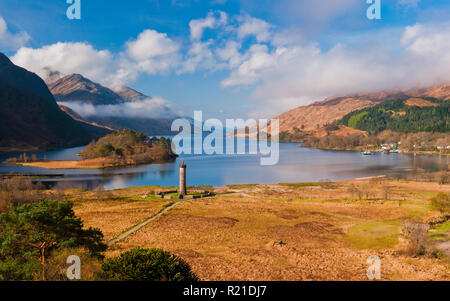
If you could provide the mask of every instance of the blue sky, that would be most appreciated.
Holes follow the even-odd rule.
[[[14,62],[45,77],[43,67],[51,67],[65,73],[80,73],[109,86],[127,85],[149,95],[160,97],[180,107],[189,115],[194,110],[203,110],[207,117],[271,117],[286,110],[334,95],[382,89],[432,84],[441,81],[450,81],[450,60],[448,46],[450,3],[444,0],[382,0],[382,20],[370,20],[365,16],[368,5],[365,0],[277,0],[167,0],[127,1],[81,0],[81,20],[70,20],[65,16],[68,5],[65,0],[9,0],[0,2],[0,16],[7,26],[0,25],[0,50],[12,58]]]

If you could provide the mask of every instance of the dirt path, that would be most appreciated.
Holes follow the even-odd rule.
[[[135,226],[129,230],[115,238],[107,242],[107,246],[110,246],[122,240],[139,230],[150,222],[162,215],[182,202],[177,202],[169,206],[155,215],[147,219],[141,223]]]

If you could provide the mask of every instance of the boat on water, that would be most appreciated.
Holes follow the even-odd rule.
[[[374,154],[370,151],[365,151],[361,152],[361,155],[370,155]]]

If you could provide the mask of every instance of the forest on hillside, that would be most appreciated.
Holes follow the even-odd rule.
[[[406,105],[404,100],[399,99],[387,101],[372,107],[359,110],[352,112],[343,117],[338,123],[356,129],[366,131],[370,135],[375,135],[383,131],[388,130],[406,133],[431,132],[437,132],[446,133],[450,131],[449,102],[431,98],[425,100],[438,104],[435,106],[429,106],[423,107]]]

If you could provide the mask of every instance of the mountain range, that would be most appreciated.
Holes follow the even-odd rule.
[[[110,132],[107,128],[95,126],[86,122],[75,120],[60,109],[44,81],[37,75],[13,64],[4,54],[0,53],[0,151],[25,150],[51,149],[71,147],[83,145]]]
[[[113,129],[130,128],[151,135],[159,135],[172,134],[171,129],[172,120],[178,116],[168,106],[160,105],[158,108],[161,116],[155,117],[139,117],[135,116],[129,117],[125,113],[121,116],[113,115],[109,116],[104,114],[100,115],[96,114],[83,115],[83,112],[78,112],[77,108],[80,104],[96,106],[114,106],[129,103],[144,101],[151,101],[152,97],[148,96],[128,87],[110,88],[104,86],[98,83],[94,82],[80,74],[62,75],[56,71],[52,71],[47,80],[47,84],[51,92],[63,110],[72,115],[77,114],[77,118]],[[71,111],[68,111],[69,107]]]
[[[106,115],[84,115],[76,110],[74,104],[89,105],[93,107],[105,106],[101,109],[111,106],[119,106],[141,102],[151,102],[153,98],[127,87],[109,88],[90,80],[79,74],[64,75],[53,70],[45,82],[37,75],[13,64],[6,56],[0,53],[0,151],[15,150],[29,150],[62,148],[83,145],[116,129],[129,128],[151,135],[173,134],[170,129],[171,124],[176,115],[168,105],[160,104],[159,117],[130,117],[126,114]],[[395,90],[372,93],[364,93],[333,97],[305,106],[301,106],[277,116],[280,123],[280,133],[323,132],[323,127],[343,118],[350,113],[377,105],[393,99],[404,100],[406,106],[430,107],[429,99],[450,100],[450,82],[425,88],[405,90]],[[342,131],[345,135],[361,129],[352,129],[347,127]]]
[[[353,95],[333,97],[305,106],[298,107],[275,117],[275,119],[279,119],[280,133],[293,133],[299,129],[303,131],[313,131],[319,129],[325,125],[340,119],[346,115],[354,111],[374,106],[387,100],[398,99],[406,100],[412,98],[432,98],[446,100],[450,100],[450,83],[444,83],[425,88],[404,90],[395,90],[370,93],[353,94]]]

